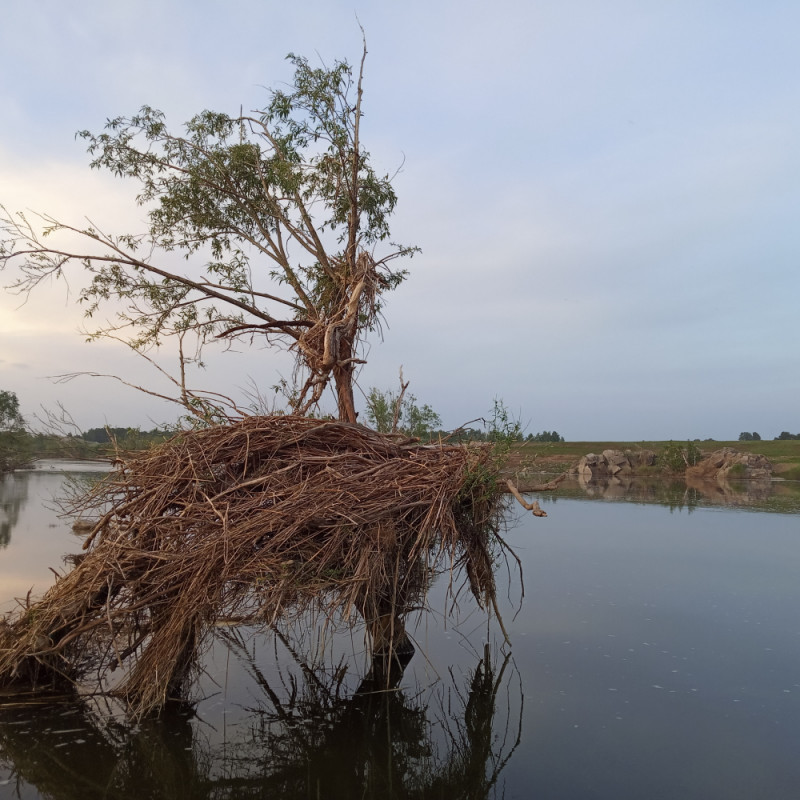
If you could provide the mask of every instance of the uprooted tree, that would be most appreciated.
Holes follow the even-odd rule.
[[[144,234],[110,235],[93,226],[79,228],[43,215],[43,234],[29,216],[4,214],[0,264],[19,268],[15,289],[27,293],[47,278],[81,267],[89,279],[79,295],[90,318],[109,300],[118,318],[91,334],[119,339],[143,354],[169,337],[178,338],[179,365],[174,398],[200,423],[144,455],[124,459],[107,480],[73,502],[72,511],[87,519],[84,552],[44,597],[0,624],[0,685],[62,685],[125,670],[115,687],[137,714],[160,709],[170,697],[182,697],[213,627],[221,621],[272,626],[314,605],[326,619],[363,617],[376,654],[411,646],[402,620],[410,608],[423,606],[427,587],[437,570],[450,575],[451,599],[458,596],[457,566],[480,604],[497,612],[493,568],[500,550],[497,462],[490,445],[425,447],[406,435],[373,432],[357,424],[352,391],[363,337],[380,325],[383,296],[406,276],[391,263],[415,249],[393,245],[382,255],[376,250],[389,240],[388,219],[397,201],[389,178],[377,175],[360,139],[364,50],[357,75],[345,61],[318,70],[294,55],[295,78],[290,90],[272,92],[264,110],[234,117],[205,111],[189,122],[183,135],[169,133],[163,114],[147,107],[134,117],[112,119],[102,135],[84,134],[95,166],[139,182],[138,200],[148,208],[149,228]],[[245,415],[223,394],[188,388],[185,367],[209,341],[258,338],[293,351],[296,368],[288,393],[291,413],[284,416]],[[337,395],[338,421],[309,418],[331,382]],[[59,235],[86,242],[85,251],[59,245]],[[185,271],[175,269],[174,253],[186,256]],[[196,336],[191,357],[185,347]]]

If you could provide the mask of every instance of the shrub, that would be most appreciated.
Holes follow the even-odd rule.
[[[664,447],[659,457],[659,462],[664,470],[672,472],[683,472],[689,466],[694,466],[701,460],[702,456],[701,452],[694,442],[687,441],[685,448],[678,444],[671,441]]]

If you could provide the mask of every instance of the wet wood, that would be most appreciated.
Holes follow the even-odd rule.
[[[534,516],[542,517],[546,517],[547,513],[541,509],[538,501],[529,502],[525,500],[511,480],[509,478],[506,482],[509,490],[511,493],[525,509],[531,511]]]

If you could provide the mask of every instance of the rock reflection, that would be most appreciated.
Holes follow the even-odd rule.
[[[488,645],[474,667],[460,677],[452,670],[431,688],[399,689],[405,664],[374,662],[354,692],[347,690],[348,677],[342,666],[313,669],[302,663],[285,664],[267,674],[253,657],[247,640],[231,629],[220,634],[251,676],[255,702],[242,718],[220,731],[185,710],[133,725],[90,701],[34,706],[20,702],[0,708],[0,784],[16,788],[22,796],[29,796],[32,786],[43,796],[67,800],[99,797],[132,798],[324,797],[329,798],[486,798],[502,794],[501,773],[521,741],[522,697],[519,675],[509,656],[492,658]]]
[[[620,500],[666,505],[672,509],[686,509],[691,513],[696,507],[717,505],[796,513],[800,508],[800,482],[764,479],[756,480],[729,480],[724,477],[707,479],[688,475],[684,477],[666,478],[643,478],[630,475],[587,479],[581,476],[563,483],[559,493],[571,496],[587,496],[593,499]]]

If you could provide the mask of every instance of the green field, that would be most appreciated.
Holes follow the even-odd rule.
[[[537,442],[520,443],[514,447],[509,459],[509,467],[526,466],[534,471],[549,472],[559,472],[571,466],[587,453],[600,453],[605,449],[624,450],[648,449],[658,454],[671,442],[667,441],[640,441],[634,442],[588,441],[584,442],[541,443]],[[729,447],[742,452],[762,454],[771,461],[775,469],[775,476],[793,480],[800,480],[800,440],[763,440],[759,441],[693,441],[704,456],[724,447]],[[677,444],[686,443],[681,440],[672,440]]]

